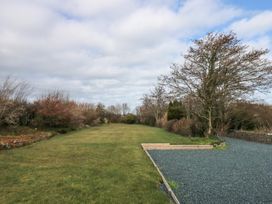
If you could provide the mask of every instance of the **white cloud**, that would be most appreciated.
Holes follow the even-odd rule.
[[[29,81],[36,87],[36,94],[42,91],[59,88],[70,92],[71,96],[81,100],[96,102],[100,101],[109,104],[125,101],[135,105],[142,94],[150,89],[160,74],[167,73],[171,63],[181,60],[180,54],[185,51],[192,38],[227,24],[236,18],[244,15],[242,10],[233,6],[226,5],[218,0],[189,0],[185,1],[165,0],[82,0],[1,0],[0,15],[0,79],[10,74]],[[267,36],[256,43],[261,46],[271,41],[271,37]],[[250,42],[254,44],[254,39]]]
[[[255,15],[250,18],[244,18],[235,22],[234,23],[230,25],[229,29],[233,30],[235,32],[240,36],[245,37],[252,37],[265,34],[266,33],[270,31],[272,31],[272,10],[268,11],[264,11]]]
[[[149,8],[141,8],[137,10],[122,21],[116,25],[114,24],[113,30],[123,38],[127,40],[134,40],[142,42],[144,39],[144,43],[147,43],[154,40],[151,39],[156,39],[161,38],[166,35],[167,35],[177,29],[176,26],[177,14],[170,10],[165,8],[153,8],[147,7]]]
[[[179,23],[182,28],[186,28],[189,32],[195,31],[199,31],[202,29],[212,28],[218,25],[222,25],[239,16],[243,13],[242,10],[237,8],[233,6],[225,5],[220,1],[216,0],[189,0],[191,1],[186,1],[179,11],[180,15]]]
[[[11,1],[3,0],[5,1],[1,1],[0,14],[1,31],[2,29],[6,29],[11,30],[18,32],[23,33],[33,34],[37,31],[41,31],[44,27],[45,25],[50,26],[55,17],[54,13],[48,9],[36,4],[29,4],[22,1]]]
[[[259,38],[253,39],[249,41],[248,40],[246,44],[248,44],[248,45],[257,49],[271,49],[272,47],[272,41],[271,37],[267,36],[260,36]]]

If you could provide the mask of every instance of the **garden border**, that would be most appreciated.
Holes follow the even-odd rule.
[[[170,196],[174,202],[176,204],[180,204],[180,203],[164,176],[151,156],[148,152],[148,150],[196,150],[213,149],[213,145],[170,145],[170,143],[142,143],[141,145],[144,151],[151,161],[153,165],[157,170],[160,175],[165,186],[167,190],[167,192]]]
[[[43,131],[44,135],[40,135],[36,136],[36,135],[12,136],[0,136],[0,147],[0,151],[4,150],[8,150],[16,148],[18,148],[33,144],[44,140],[48,140],[58,135],[58,134],[50,132],[44,132]],[[1,141],[1,139],[6,139],[10,140],[9,142],[5,142]]]

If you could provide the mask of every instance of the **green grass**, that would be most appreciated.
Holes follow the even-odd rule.
[[[169,186],[174,190],[178,189],[179,186],[178,183],[172,180],[168,181]]]
[[[138,125],[111,124],[77,131],[64,135],[57,136],[49,140],[37,143],[17,149],[0,152],[0,169],[1,173],[0,182],[0,203],[69,203],[170,203],[169,198],[159,188],[160,178],[154,167],[140,147],[140,143],[151,142],[165,142],[187,144],[206,144],[212,141],[205,139],[191,139],[173,134],[167,132],[161,129]]]

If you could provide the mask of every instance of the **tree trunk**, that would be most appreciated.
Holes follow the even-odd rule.
[[[209,108],[208,113],[208,130],[207,137],[212,136],[213,132],[212,116],[212,108]]]

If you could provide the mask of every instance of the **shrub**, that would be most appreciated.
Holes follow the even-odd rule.
[[[203,123],[195,121],[191,119],[182,119],[178,120],[176,119],[172,119],[174,120],[169,120],[166,124],[164,128],[168,131],[171,132],[185,136],[204,136],[205,130],[206,130],[205,127],[202,126]]]
[[[196,136],[200,137],[205,136],[206,130],[207,130],[207,126],[205,124],[207,123],[205,123],[200,120],[193,120],[191,127],[192,135],[192,136]]]
[[[167,119],[170,120],[174,119],[178,119],[178,120],[184,117],[186,117],[186,110],[183,104],[181,104],[183,103],[176,100],[173,100],[175,101],[169,103],[168,110]]]
[[[139,116],[140,123],[146,125],[151,126],[155,126],[156,122],[156,119],[152,116]]]
[[[96,107],[96,111],[98,115],[98,116],[100,119],[100,123],[104,123],[105,121],[106,114],[107,112],[105,108],[105,105],[101,103],[98,103]]]
[[[90,125],[90,126],[99,124],[100,122],[101,121],[97,119],[99,118],[97,111],[96,112],[96,108],[93,104],[83,103],[81,104],[79,104],[79,106],[81,110],[82,116],[83,114],[83,123],[86,125]]]
[[[84,117],[80,108],[75,102],[68,100],[70,99],[61,92],[57,91],[55,92],[49,93],[48,95],[44,96],[38,100],[34,102],[35,108],[35,118],[33,122],[34,126],[56,127],[78,127],[82,125],[84,120]]]
[[[137,118],[136,115],[132,114],[128,114],[124,116],[123,115],[122,121],[123,123],[130,124],[135,124],[137,122]]]
[[[192,136],[192,129],[193,121],[190,119],[180,119],[173,123],[172,130],[174,132],[181,135],[186,136]]]
[[[20,119],[23,115],[25,112],[26,107],[25,107],[27,95],[28,95],[30,90],[30,86],[26,83],[24,82],[20,82],[10,77],[7,77],[4,81],[0,83],[0,126],[16,126],[20,124]]]
[[[170,120],[166,123],[165,128],[167,131],[172,132],[173,132],[173,124],[178,120],[174,119],[172,120]]]
[[[83,127],[84,125],[85,119],[86,119],[83,113],[83,111],[80,106],[81,105],[79,105],[75,102],[74,101],[70,101],[68,106],[70,107],[70,117],[69,115],[70,119],[68,127],[69,125],[69,127],[74,129],[79,127]]]
[[[24,114],[25,110],[25,108],[24,104],[17,102],[13,100],[7,100],[5,101],[0,101],[0,126],[15,126],[19,125],[20,121],[20,117]]]
[[[272,107],[268,105],[261,104],[257,104],[246,102],[239,102],[241,103],[232,104],[231,109],[229,116],[229,123],[230,129],[243,130],[254,130],[258,129],[265,130],[272,129]]]
[[[110,123],[117,123],[121,122],[122,116],[119,114],[117,114],[109,112],[106,114],[106,117]]]
[[[33,104],[32,103],[28,103],[26,102],[22,104],[24,106],[24,110],[20,116],[19,119],[19,125],[22,126],[30,126],[33,119],[34,119],[35,115],[35,108]]]

